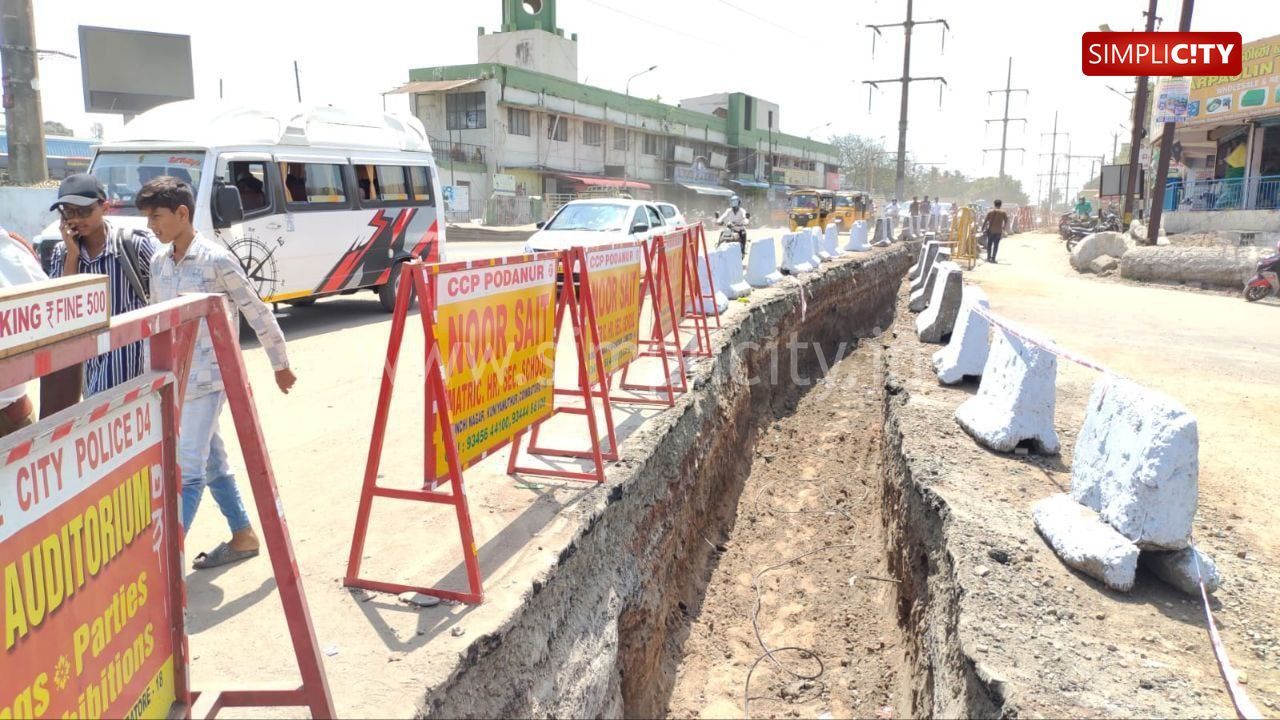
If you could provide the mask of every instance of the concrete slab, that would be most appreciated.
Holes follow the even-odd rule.
[[[977,393],[957,408],[954,419],[983,446],[999,452],[1010,452],[1021,443],[1030,442],[1034,451],[1055,455],[1061,446],[1053,425],[1055,405],[1056,356],[998,326],[994,330],[994,340]],[[1027,336],[1028,332],[1020,331],[1020,335]]]
[[[1188,595],[1199,597],[1199,587],[1198,580],[1202,579],[1207,593],[1214,593],[1222,585],[1222,578],[1216,564],[1210,557],[1192,545],[1177,551],[1143,551],[1140,556],[1140,564],[1162,580]]]
[[[935,265],[935,271],[938,275],[934,282],[928,305],[916,319],[917,335],[922,342],[939,343],[944,342],[952,333],[959,310],[963,291],[963,279],[960,267],[951,261]]]
[[[965,376],[980,377],[989,355],[990,343],[990,322],[974,309],[989,310],[989,302],[985,292],[978,285],[963,286],[961,305],[951,339],[946,347],[934,354],[933,361],[939,381],[944,384],[959,383]]]
[[[1094,511],[1074,501],[1069,495],[1064,493],[1051,496],[1035,503],[1032,508],[1032,517],[1038,531],[1062,561],[1067,565],[1101,581],[1113,590],[1129,591],[1134,583],[1139,555],[1138,548],[1100,519]]]
[[[1198,497],[1198,431],[1194,416],[1180,403],[1131,381],[1113,376],[1100,379],[1094,386],[1087,405],[1085,418],[1074,448],[1071,489],[1074,498],[1099,512],[1103,519],[1142,548],[1175,550],[1188,547]]]

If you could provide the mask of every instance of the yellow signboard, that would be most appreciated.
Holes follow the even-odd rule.
[[[555,351],[554,324],[557,259],[539,256],[486,267],[437,266],[428,270],[436,275],[434,280],[437,317],[435,329],[460,465],[467,468],[529,426],[551,415]],[[434,433],[436,478],[449,476],[442,433]]]
[[[664,335],[672,333],[684,315],[685,307],[685,274],[684,270],[686,233],[682,232],[663,237],[666,271],[666,279],[670,287],[672,303],[668,303],[664,283],[659,283],[656,291],[660,298],[654,304],[661,307],[661,330]]]
[[[1192,77],[1190,94],[1184,126],[1197,126],[1238,123],[1246,119],[1264,115],[1280,115],[1280,34],[1248,43],[1243,46],[1242,72],[1234,77],[1214,76]]]
[[[642,248],[639,244],[586,249],[584,253],[589,282],[590,296],[594,308],[605,375],[612,375],[637,357],[639,349],[638,343]],[[594,384],[598,379],[591,335],[592,331],[589,323],[586,327],[588,363],[588,382]]]

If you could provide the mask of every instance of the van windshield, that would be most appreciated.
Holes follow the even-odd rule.
[[[201,152],[148,151],[144,152],[98,152],[89,171],[103,183],[108,197],[109,213],[123,215],[140,215],[134,204],[134,200],[142,185],[156,177],[167,175],[175,177],[190,184],[194,192],[198,192],[205,154]]]
[[[582,230],[597,231],[620,230],[624,228],[628,208],[624,205],[584,203],[565,205],[552,221],[544,227],[549,230]]]

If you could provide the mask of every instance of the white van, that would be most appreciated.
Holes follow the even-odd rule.
[[[138,116],[110,141],[98,147],[89,169],[106,187],[112,222],[145,227],[145,220],[132,203],[141,186],[153,177],[170,174],[190,183],[196,194],[195,227],[209,238],[217,238],[237,256],[262,300],[271,303],[309,304],[324,296],[373,289],[388,312],[394,307],[393,268],[412,256],[432,263],[442,259],[445,234],[438,174],[425,130],[417,118],[381,113],[362,115],[325,106],[283,114],[185,101],[160,106]],[[45,256],[61,238],[56,222],[37,237]]]

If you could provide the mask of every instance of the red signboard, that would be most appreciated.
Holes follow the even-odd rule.
[[[1241,73],[1243,58],[1241,33],[1235,32],[1087,32],[1082,35],[1082,72],[1088,76],[1223,76],[1232,77]]]

